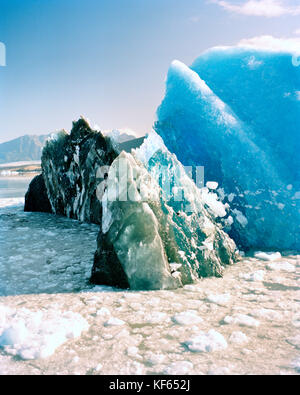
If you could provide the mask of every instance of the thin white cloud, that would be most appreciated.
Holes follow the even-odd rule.
[[[300,35],[300,27],[298,30],[297,28],[294,32],[295,35]]]
[[[234,5],[231,1],[221,0],[212,0],[212,2],[216,3],[227,11],[241,15],[263,17],[270,17],[268,18],[278,17],[286,15],[292,15],[290,16],[300,15],[300,5],[293,5],[290,1],[286,0],[247,0]]]
[[[265,50],[295,54],[300,54],[300,37],[284,38],[277,38],[270,35],[262,35],[264,36],[253,37],[255,38],[245,39],[241,40],[238,44],[239,47],[247,47]]]
[[[300,37],[282,38],[277,38],[270,35],[263,35],[239,41],[236,45],[230,46],[219,46],[213,47],[204,52],[224,50],[228,50],[238,48],[246,48],[274,52],[288,53],[296,57],[297,62],[300,55]]]

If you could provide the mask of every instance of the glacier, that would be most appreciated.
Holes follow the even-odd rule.
[[[300,208],[299,204],[300,178],[300,141],[299,137],[300,115],[300,68],[293,65],[291,53],[244,47],[220,47],[207,50],[189,67],[178,61],[173,61],[168,71],[165,96],[157,111],[157,119],[153,128],[163,139],[168,149],[176,154],[179,161],[187,166],[204,166],[206,180],[218,182],[217,192],[222,200],[230,205],[230,209],[223,219],[226,229],[239,247],[246,250],[253,249],[300,250]]]

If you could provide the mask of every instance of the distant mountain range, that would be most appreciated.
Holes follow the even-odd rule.
[[[122,130],[114,129],[110,131],[103,131],[104,136],[108,136],[112,139],[117,143],[120,144],[125,142],[128,141],[136,139],[136,137],[133,131],[129,130],[130,131],[125,130],[127,131]]]
[[[126,132],[117,130],[113,130],[108,132],[104,132],[104,136],[105,135],[111,138],[114,147],[118,152],[125,151],[130,153],[132,149],[135,149],[140,146],[143,142],[145,138],[145,136],[141,137],[137,137],[133,134],[129,134]],[[135,133],[131,131],[130,131],[130,133]]]
[[[0,144],[0,164],[8,163],[13,162],[36,161],[41,160],[42,149],[45,144],[47,139],[52,135],[48,134],[46,135],[25,135],[21,137]],[[144,138],[136,138],[135,136],[124,133],[117,130],[114,130],[106,135],[110,136],[114,140],[119,149],[127,151],[137,147],[142,143]]]
[[[42,136],[34,135],[26,135],[0,144],[0,164],[4,163],[24,161],[37,161],[41,159],[41,155],[43,147],[47,139],[51,135],[40,135]]]
[[[141,146],[146,136],[144,136],[142,137],[136,138],[124,141],[118,144],[117,148],[119,152],[124,151],[128,152],[130,153],[132,149],[135,149]]]

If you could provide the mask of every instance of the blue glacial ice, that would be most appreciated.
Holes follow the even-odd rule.
[[[190,68],[177,60],[172,63],[168,72],[165,97],[157,111],[156,132],[161,135],[168,149],[186,166],[204,166],[206,181],[217,181],[219,186],[218,193],[232,207],[224,221],[227,225],[229,233],[241,248],[282,249],[300,249],[300,212],[299,208],[300,188],[300,141],[299,137],[300,119],[300,68],[293,65],[291,53],[278,52],[241,47],[211,49],[199,57]]]

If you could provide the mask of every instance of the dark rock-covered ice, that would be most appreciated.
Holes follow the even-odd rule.
[[[31,212],[46,212],[51,213],[52,211],[50,203],[48,198],[47,191],[45,184],[44,179],[42,174],[41,174],[33,178],[29,185],[28,190],[25,196],[24,211]]]
[[[82,118],[73,123],[73,127],[70,134],[64,131],[58,133],[55,137],[47,142],[42,154],[42,165],[43,175],[47,189],[53,213],[59,214],[82,221],[97,223],[101,223],[101,204],[96,195],[97,187],[104,175],[102,170],[105,166],[109,166],[117,155],[108,137],[104,137],[101,133],[93,130],[85,119]]]

